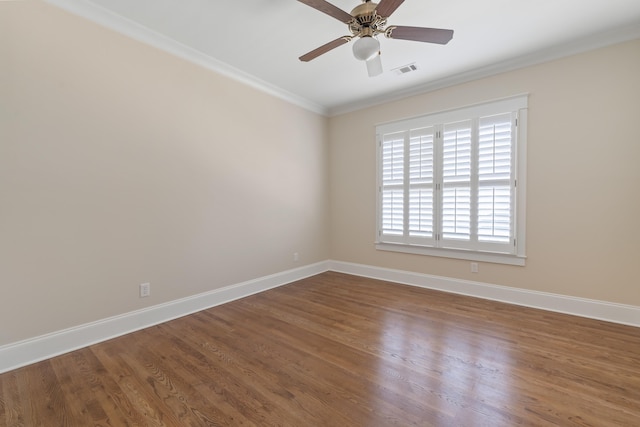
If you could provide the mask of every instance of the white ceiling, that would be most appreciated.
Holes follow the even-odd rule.
[[[610,44],[640,37],[640,0],[406,0],[389,19],[389,24],[454,29],[452,42],[444,46],[410,41],[381,39],[382,58],[385,71],[384,75],[368,78],[365,65],[353,57],[350,42],[308,63],[299,62],[298,56],[350,32],[344,23],[294,0],[48,0],[47,1],[135,38],[164,49],[320,113],[331,115],[413,93],[428,90]],[[349,13],[361,0],[331,0],[333,4]],[[401,76],[389,70],[415,62],[419,70]]]

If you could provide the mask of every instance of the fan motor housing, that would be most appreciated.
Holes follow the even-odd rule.
[[[383,32],[383,28],[386,24],[386,20],[375,12],[378,4],[370,1],[367,1],[354,8],[351,12],[351,14],[354,18],[352,22],[349,25],[350,30],[354,36],[360,36],[364,35],[368,36],[377,34]]]
[[[376,15],[375,11],[377,7],[377,3],[370,2],[366,2],[361,4],[356,7],[351,11],[351,15],[354,16],[357,21],[363,25],[369,24],[374,22]]]

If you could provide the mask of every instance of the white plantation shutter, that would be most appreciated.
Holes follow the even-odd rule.
[[[404,236],[404,207],[405,145],[405,132],[401,132],[391,134],[385,136],[382,142],[382,158],[381,162],[382,168],[382,224],[381,231],[384,236]],[[396,239],[396,241],[401,241],[401,239]]]
[[[442,236],[443,240],[453,239],[463,241],[470,241],[471,237],[471,184],[472,124],[471,119],[461,122],[445,124],[443,129],[442,170]]]
[[[418,242],[424,243],[425,239],[434,240],[434,132],[433,126],[428,128],[412,129],[409,133],[409,162],[408,185],[409,189],[408,210],[408,233],[410,237],[419,237]]]
[[[512,223],[511,216],[511,189],[508,185],[502,186],[479,187],[478,200],[478,240],[481,242],[491,242],[509,244],[511,239],[511,227]]]
[[[381,233],[389,241],[406,243],[413,241],[421,242],[425,240],[434,240],[434,215],[433,211],[434,187],[434,127],[427,127],[392,133],[383,135],[381,143],[381,204]]]
[[[377,130],[379,145],[378,248],[416,253],[441,254],[412,248],[434,248],[449,256],[454,251],[508,255],[524,258],[524,245],[517,242],[524,242],[524,200],[519,201],[518,196],[525,189],[517,187],[519,162],[524,163],[524,154],[518,155],[518,138],[524,147],[526,132],[518,132],[517,121],[521,114],[526,121],[526,96],[466,108],[379,126]],[[519,265],[524,263],[505,261]]]
[[[456,187],[449,188],[443,188],[442,207],[442,233],[445,240],[449,239],[465,241],[470,241],[471,235],[471,191],[469,187],[463,188]]]
[[[513,135],[512,125],[515,118],[509,113],[479,118],[479,136],[478,149],[479,153],[478,166],[478,241],[483,242],[489,242],[509,245],[513,237],[513,187],[514,157]]]
[[[392,235],[399,236],[404,234],[404,191],[402,190],[386,189],[383,193],[383,233],[387,235]]]

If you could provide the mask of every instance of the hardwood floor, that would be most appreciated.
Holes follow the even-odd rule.
[[[640,426],[640,329],[330,272],[0,375],[0,426],[341,426],[512,426],[517,425]]]

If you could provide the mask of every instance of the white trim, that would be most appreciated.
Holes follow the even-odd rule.
[[[640,327],[640,306],[635,306],[529,290],[515,288],[485,283],[385,268],[337,261],[329,261],[329,270],[403,284],[448,292],[550,311],[633,326]]]
[[[105,27],[144,43],[191,62],[285,101],[324,116],[328,115],[328,109],[318,104],[276,86],[210,56],[131,20],[123,17],[107,9],[86,0],[45,0],[46,2]]]
[[[518,239],[516,247],[516,255],[524,260],[526,249],[526,221],[527,217],[526,212],[527,188],[527,162],[528,150],[527,146],[528,124],[528,109],[520,109],[518,112],[518,122],[516,138],[516,153],[517,157],[515,174],[517,181],[515,215],[518,220],[516,226],[515,234]]]
[[[524,92],[508,96],[491,99],[471,104],[468,104],[444,110],[429,111],[425,111],[418,115],[375,124],[376,126],[376,133],[383,134],[393,133],[405,131],[408,128],[418,128],[427,127],[447,122],[455,122],[469,119],[469,117],[480,116],[487,116],[510,111],[517,111],[528,108],[530,92]]]
[[[583,38],[554,46],[515,58],[492,64],[486,66],[465,71],[419,85],[397,90],[392,93],[386,93],[353,102],[348,102],[328,108],[328,116],[332,117],[423,94],[453,86],[544,63],[640,38],[640,27],[635,24],[631,24],[626,26],[593,34]]]
[[[0,347],[0,374],[12,370],[171,320],[328,271],[339,272],[420,287],[492,300],[529,307],[633,326],[640,327],[640,307],[534,291],[418,273],[339,261],[328,260],[322,262],[244,282],[208,292],[78,326]]]
[[[255,279],[196,295],[78,326],[0,347],[0,373],[5,372],[120,336],[219,305],[321,273],[328,270],[328,261],[314,264]]]
[[[514,255],[458,249],[437,248],[415,245],[406,245],[398,243],[376,242],[375,247],[377,250],[439,257],[502,264],[520,266],[524,266],[526,262],[526,257]]]
[[[590,35],[586,37],[505,61],[466,71],[420,85],[355,101],[332,106],[321,105],[278,87],[145,27],[112,12],[87,0],[44,0],[47,2],[113,30],[197,64],[313,112],[326,116],[331,117],[426,93],[456,85],[550,61],[623,42],[640,38],[640,28],[635,24]]]
[[[525,246],[526,216],[524,199],[526,195],[526,132],[529,95],[525,93],[442,111],[430,112],[423,115],[376,125],[376,164],[377,176],[375,249],[387,251],[524,266],[526,262]],[[510,238],[499,243],[480,241],[477,228],[479,219],[477,194],[480,188],[478,167],[480,143],[478,134],[480,118],[500,114],[501,120],[508,116],[511,123],[511,147],[513,154],[511,161],[511,174],[509,179],[501,179],[494,182],[510,188],[511,214]],[[462,123],[463,128],[471,130],[470,150],[471,156],[470,180],[466,182],[471,193],[470,228],[467,240],[447,238],[443,225],[445,218],[444,192],[447,185],[443,177],[445,140],[443,136],[448,124]],[[432,193],[432,235],[423,237],[411,235],[409,213],[413,205],[409,193],[412,187],[409,168],[411,141],[410,133],[415,129],[433,129],[431,166],[433,170],[429,188]],[[396,203],[402,208],[391,208],[391,217],[404,215],[400,229],[385,230],[383,222],[384,196],[385,191],[397,193],[405,192],[401,202]],[[393,147],[405,144],[402,153],[388,160],[394,164],[383,165],[387,140]],[[393,177],[390,183],[383,182],[383,167],[393,167]],[[394,166],[400,159],[404,161],[403,172],[399,176]]]

